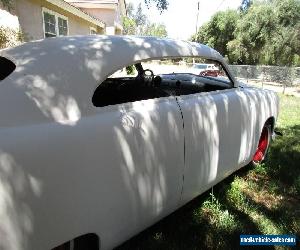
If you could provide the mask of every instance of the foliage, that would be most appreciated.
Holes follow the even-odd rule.
[[[147,17],[146,16],[143,12],[142,8],[141,3],[140,3],[137,8],[136,13],[132,16],[134,19],[136,23],[137,27],[145,25],[147,21]]]
[[[219,12],[214,15],[210,21],[202,26],[199,31],[193,39],[194,41],[198,41],[202,43],[206,44],[214,48],[222,54],[224,55],[228,55],[227,43],[234,39],[234,32],[238,21],[239,15],[236,11],[232,10],[228,10],[223,12]]]
[[[241,7],[240,5],[240,10],[244,12],[248,10],[252,3],[252,0],[242,0]]]
[[[150,3],[153,2],[155,3],[157,8],[162,12],[162,11],[167,10],[168,6],[168,0],[144,0],[147,6],[149,6]]]
[[[124,16],[122,17],[123,25],[123,33],[127,35],[134,35],[136,32],[136,23],[134,19],[128,17],[128,16]]]
[[[12,5],[11,7],[11,0],[0,0],[0,2],[2,5],[4,7],[8,9],[11,9]]]
[[[209,22],[203,25],[192,39],[199,42],[207,44],[213,47],[229,59],[229,63],[236,64],[258,64],[300,66],[300,0],[268,0],[266,1],[245,1],[242,11],[234,11],[230,10],[216,13]]]
[[[143,30],[144,35],[154,36],[159,37],[167,37],[167,33],[165,25],[161,24],[157,24],[153,23],[152,24],[148,24],[145,28],[144,32]]]
[[[29,39],[27,37],[20,29],[4,26],[0,26],[0,49],[11,47],[18,45],[22,42],[23,42]],[[0,0],[0,7],[6,8],[10,11],[12,8],[12,1],[10,0]]]
[[[6,27],[4,27],[0,26],[0,49],[11,47],[15,46],[26,40],[25,36],[20,30],[16,30]]]
[[[135,69],[134,65],[130,65],[126,67],[126,71],[127,75],[134,75],[135,73]]]
[[[3,48],[5,48],[7,43],[9,42],[9,40],[6,34],[6,32],[5,28],[1,27],[0,28],[0,49]]]
[[[144,35],[149,36],[166,37],[167,33],[166,28],[164,24],[151,23],[143,12],[141,5],[140,3],[136,9],[133,6],[130,2],[127,7],[127,16],[124,16],[123,19],[124,34],[129,35]]]
[[[238,63],[242,63],[246,61],[250,64],[259,64],[260,60],[264,62],[267,58],[264,58],[265,54],[261,54],[261,49],[265,46],[272,37],[274,29],[276,29],[276,17],[272,14],[272,5],[264,5],[258,4],[253,6],[248,10],[247,14],[242,17],[237,24],[234,34],[235,38],[231,40],[228,44],[229,54],[229,59],[234,58]]]

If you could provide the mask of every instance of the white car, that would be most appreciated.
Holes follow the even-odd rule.
[[[77,36],[53,38],[27,43],[17,47],[0,51],[0,249],[18,250],[23,249],[82,249],[111,249],[158,221],[250,162],[257,163],[263,161],[278,114],[278,96],[272,91],[239,85],[220,54],[207,46],[195,43],[147,37],[107,36]],[[220,66],[226,75],[226,79],[195,75],[185,72],[174,73],[171,63],[182,61],[176,58],[199,58],[211,60]],[[125,67],[129,75],[116,77],[111,75]]]
[[[207,76],[216,77],[225,75],[227,74],[223,74],[223,71],[218,67],[214,64],[203,64],[197,63],[199,64],[193,64],[193,66],[191,68],[191,73],[202,76]]]
[[[197,63],[193,65],[193,68],[198,70],[200,72],[207,70],[218,70],[218,68],[213,64],[205,64]]]

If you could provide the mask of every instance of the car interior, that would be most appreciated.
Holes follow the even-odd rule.
[[[137,101],[172,96],[188,95],[197,93],[214,91],[227,89],[232,87],[228,80],[221,77],[217,78],[188,72],[180,73],[176,72],[160,74],[156,74],[150,69],[144,69],[142,63],[138,63],[133,66],[137,72],[137,76],[113,77],[109,77],[96,88],[92,100],[94,106],[99,107]]]

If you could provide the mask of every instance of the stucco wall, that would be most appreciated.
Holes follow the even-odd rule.
[[[115,21],[120,24],[122,24],[122,19],[121,18],[122,14],[120,13],[122,13],[121,6],[119,3],[116,13],[116,17]]]
[[[115,22],[119,24],[119,25],[123,25],[122,24],[120,13],[120,7],[119,5],[118,9],[110,9],[90,8],[84,8],[83,10],[88,13],[102,20],[106,23],[106,28],[105,33],[108,35],[118,35],[122,34],[122,30],[121,30],[117,27],[115,27]]]
[[[22,32],[23,32],[28,40],[36,40],[44,38],[43,24],[42,7],[44,7],[56,12],[67,17],[68,17],[69,35],[86,35],[90,34],[90,27],[94,27],[99,32],[101,32],[101,29],[92,23],[80,18],[49,3],[42,0],[16,0],[16,4],[14,4],[14,9],[10,12],[16,12],[19,18],[19,22],[21,27]]]
[[[69,31],[69,35],[86,35],[90,34],[90,27],[93,27],[97,29],[97,26],[89,22],[74,15],[55,6],[48,3],[49,2],[43,2],[42,0],[42,6],[52,10],[58,13],[67,17],[68,17]]]
[[[88,13],[101,20],[105,22],[107,26],[114,26],[114,22],[116,19],[116,10],[112,9],[104,9],[92,8],[94,9],[88,8],[84,8],[83,10]]]

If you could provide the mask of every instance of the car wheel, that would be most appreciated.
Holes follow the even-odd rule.
[[[258,146],[254,155],[252,159],[252,165],[256,166],[257,165],[263,162],[267,154],[271,138],[271,126],[269,125],[265,125],[262,130],[259,141]]]

